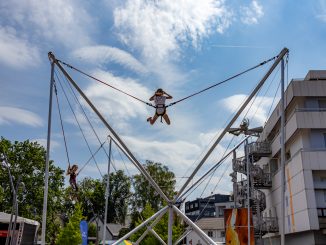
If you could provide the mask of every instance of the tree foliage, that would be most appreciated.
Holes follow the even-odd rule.
[[[153,228],[158,235],[167,243],[168,237],[168,213],[166,213],[161,219]],[[174,216],[174,220],[172,230],[173,237],[173,241],[175,241],[180,237],[184,230],[184,227],[177,216]],[[152,216],[155,212],[154,211],[151,207],[149,203],[147,203],[141,214],[142,219],[140,218],[136,221],[136,225],[140,224],[145,220]],[[150,233],[148,233],[145,238],[144,238],[140,244],[143,245],[157,245],[161,244],[155,237],[155,236]],[[132,235],[130,239],[135,242],[145,231],[146,227],[139,230],[139,231]]]
[[[153,208],[155,212],[157,211],[165,205],[165,202],[152,186],[151,186],[146,178],[142,174],[134,175],[134,193],[132,203],[134,213],[135,212],[140,211],[144,209],[146,204],[149,203],[152,208]],[[174,173],[169,170],[167,166],[163,166],[161,163],[157,163],[152,161],[146,161],[146,163],[144,166],[147,171],[152,177],[168,198],[172,198],[175,193],[175,177]]]
[[[82,236],[80,230],[80,221],[83,220],[82,209],[80,204],[75,204],[75,209],[71,216],[69,217],[69,221],[59,234],[56,240],[56,244],[60,245],[63,244],[76,245],[81,244],[82,240]]]
[[[126,217],[128,213],[128,207],[129,201],[131,194],[130,188],[131,186],[130,179],[126,176],[122,170],[119,170],[115,173],[111,173],[109,179],[109,195],[108,210],[109,210],[107,219],[109,223],[117,223],[124,224]],[[106,184],[106,177],[104,181]]]
[[[41,222],[42,218],[45,168],[46,151],[42,146],[35,142],[31,142],[28,140],[21,142],[16,141],[12,142],[1,137],[0,144],[0,153],[4,153],[7,157],[10,167],[11,174],[14,178],[15,186],[20,175],[21,180],[24,184],[25,188],[20,188],[18,192],[19,215]],[[63,170],[55,166],[51,160],[49,166],[49,184],[47,222],[47,241],[51,243],[55,238],[59,228],[58,215],[62,208],[61,202],[62,204],[64,181]],[[9,179],[8,171],[6,168],[2,167],[0,171],[0,181],[1,185],[0,192],[0,210],[7,212],[11,212],[12,202],[12,194]]]
[[[127,215],[129,201],[131,192],[130,189],[130,179],[126,176],[122,170],[118,170],[118,171],[114,173],[110,173],[109,184],[109,193],[108,212],[107,223],[117,223],[124,224],[125,219]],[[89,219],[96,215],[104,216],[105,198],[105,192],[107,175],[105,175],[102,181],[97,179],[86,178],[79,182],[79,192],[78,190],[79,199],[83,206],[84,211],[84,215]]]

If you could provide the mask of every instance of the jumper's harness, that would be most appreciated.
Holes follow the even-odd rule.
[[[162,118],[166,113],[166,108],[165,104],[157,104],[156,107],[156,112],[155,112],[158,117],[161,117],[161,121],[163,124]]]

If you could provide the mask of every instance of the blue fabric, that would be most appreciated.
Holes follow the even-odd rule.
[[[83,219],[80,223],[80,229],[82,237],[82,245],[87,245],[88,235],[88,225],[86,221],[84,220]]]

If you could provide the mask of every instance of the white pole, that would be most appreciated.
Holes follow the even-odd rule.
[[[109,182],[111,159],[111,151],[112,141],[110,136],[109,148],[108,161],[108,166],[107,179],[105,195],[105,209],[104,222],[103,235],[102,240],[104,245],[105,244],[106,238],[106,229],[107,219],[108,207],[109,189]]]
[[[133,159],[132,163],[136,165],[136,167],[140,170],[143,175],[148,181],[152,186],[160,195],[165,201],[169,203],[170,201],[169,199],[153,179],[142,165],[135,157],[131,152],[129,149],[119,136],[113,129],[102,115],[93,104],[76,83],[65,70],[59,62],[51,52],[50,57],[52,59],[68,80],[84,99],[86,102],[91,108],[107,128],[112,134],[113,136],[125,150],[129,156]]]
[[[117,245],[121,243],[122,241],[126,239],[139,230],[144,226],[148,224],[151,221],[157,218],[161,213],[165,213],[168,209],[168,206],[166,206],[160,210],[152,216],[143,222],[143,223],[136,227],[131,231],[113,243],[112,245]]]
[[[137,245],[143,240],[150,230],[151,228],[152,230],[154,226],[160,221],[162,217],[165,213],[163,212],[158,216],[157,217],[150,225],[149,225],[145,231],[138,239],[134,244],[135,245]]]
[[[169,208],[169,213],[168,228],[168,245],[172,245],[172,235],[173,219],[173,209],[171,205]]]
[[[242,112],[264,83],[284,56],[284,55],[288,53],[288,49],[284,47],[278,56],[278,57],[275,61],[271,67],[264,76],[252,92],[247,98],[245,102],[243,103],[241,107],[218,137],[197,166],[191,175],[184,184],[181,188],[176,196],[175,195],[174,202],[177,200],[187,186],[192,180],[193,178],[205,162],[215,148],[219,143]]]
[[[49,165],[50,149],[51,129],[52,108],[52,100],[54,81],[54,62],[55,61],[51,60],[51,54],[53,53],[49,53],[49,57],[51,61],[51,72],[50,91],[49,104],[48,121],[47,142],[46,160],[45,169],[45,177],[44,192],[43,209],[42,224],[41,245],[45,245],[46,241],[45,242],[46,234],[46,226],[47,208],[48,190],[49,170]]]
[[[159,239],[159,242],[163,245],[167,245],[161,237],[152,229],[148,230],[155,236],[158,241]]]
[[[202,179],[203,179],[210,173],[221,163],[226,159],[228,158],[230,154],[238,148],[246,139],[250,137],[251,136],[247,136],[242,140],[232,149],[226,154],[213,166],[200,178],[185,191],[180,195],[179,200],[186,195],[185,194],[187,193],[199,183],[200,183]]]
[[[197,234],[204,239],[204,241],[211,245],[215,245],[216,243],[203,231],[193,222],[184,214],[174,205],[172,206],[174,210],[174,211],[180,215],[182,219],[184,219],[185,222],[192,227]]]
[[[284,60],[282,57],[281,66],[281,109],[280,107],[281,113],[281,138],[280,136],[281,144],[281,245],[285,245],[285,192],[285,112],[284,87]]]
[[[192,231],[192,229],[189,229],[185,231],[177,240],[174,244],[175,245],[177,245],[184,240],[184,238],[188,236]]]
[[[248,244],[250,245],[251,243],[250,244],[251,239],[250,234],[251,234],[250,231],[250,172],[249,167],[250,169],[249,159],[250,161],[249,154],[249,149],[248,140],[247,138],[245,145],[246,150],[246,158],[247,176],[247,215],[248,233]]]

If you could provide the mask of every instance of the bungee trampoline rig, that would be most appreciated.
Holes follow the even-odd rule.
[[[69,75],[64,66],[80,73],[85,76],[111,88],[134,99],[151,107],[155,108],[155,105],[122,90],[79,69],[62,61],[58,60],[52,52],[47,53],[51,64],[51,71],[47,138],[47,144],[43,209],[42,224],[42,244],[45,244],[48,193],[49,171],[50,148],[51,134],[52,106],[53,94],[55,94],[58,107],[68,163],[70,167],[70,163],[66,141],[57,94],[57,83],[55,78],[56,74],[55,67],[61,72],[73,90],[77,92],[109,131],[108,137],[106,141],[101,141],[92,126],[92,129],[96,136],[100,146],[95,152],[92,152],[86,140],[91,156],[79,170],[80,173],[93,158],[97,166],[96,161],[94,157],[97,152],[103,148],[108,158],[108,172],[110,172],[111,154],[111,144],[114,143],[120,150],[139,171],[145,177],[149,183],[167,204],[167,205],[115,242],[112,244],[116,245],[123,241],[142,228],[146,226],[148,227],[135,244],[139,244],[144,237],[150,232],[163,244],[166,244],[158,234],[153,229],[156,224],[160,221],[164,214],[168,213],[169,220],[168,223],[168,236],[167,245],[178,244],[192,230],[196,232],[207,244],[217,244],[180,210],[178,203],[182,202],[185,195],[201,183],[203,179],[216,170],[225,159],[244,142],[248,139],[248,135],[242,140],[192,185],[189,184],[197,174],[213,151],[221,141],[226,133],[230,132],[232,126],[246,107],[252,100],[275,69],[281,63],[283,73],[284,71],[284,60],[289,51],[287,48],[283,48],[279,54],[250,68],[212,85],[208,87],[177,100],[165,106],[170,107],[229,81],[244,74],[268,63],[273,61],[273,63],[241,106],[207,151],[175,196],[171,200],[158,185],[121,138],[112,127],[79,86],[75,80]],[[189,226],[181,237],[175,241],[172,240],[172,233],[173,217],[175,213],[180,216]],[[109,152],[105,151],[104,145],[109,141]],[[108,198],[108,185],[107,183],[106,194],[106,202]],[[282,232],[281,237],[285,235]],[[63,84],[59,83],[60,87]]]

